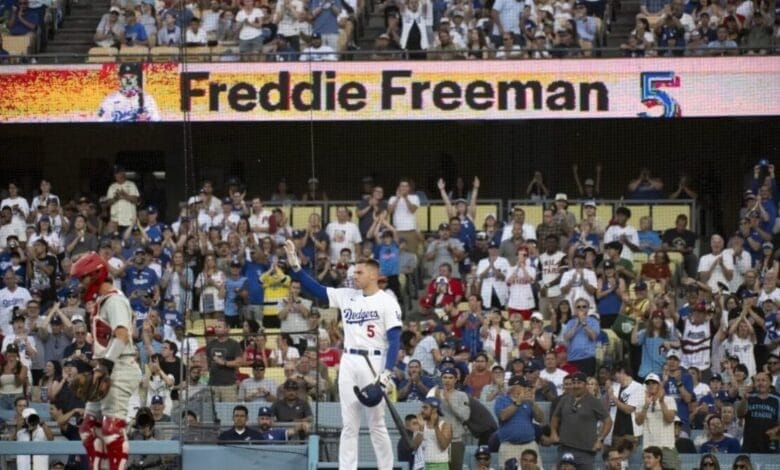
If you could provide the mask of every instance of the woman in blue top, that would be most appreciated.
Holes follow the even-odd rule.
[[[611,328],[612,324],[622,309],[623,302],[622,300],[626,292],[625,280],[617,276],[614,263],[607,259],[603,264],[603,276],[598,279],[596,294],[597,304],[597,310],[600,316],[600,322],[602,329],[606,329]]]
[[[663,368],[666,361],[666,354],[669,349],[678,349],[681,345],[675,329],[669,327],[665,320],[663,310],[655,310],[651,313],[649,323],[646,329],[639,330],[639,322],[637,321],[632,332],[631,339],[632,344],[641,347],[641,362],[638,374],[642,379],[650,373],[654,373],[659,375],[663,374]]]
[[[399,279],[400,269],[400,248],[398,242],[398,236],[396,230],[387,220],[387,212],[382,212],[376,219],[367,233],[367,239],[379,240],[374,244],[373,254],[374,259],[379,263],[381,275],[387,278],[388,286],[399,299],[400,297],[400,283]]]

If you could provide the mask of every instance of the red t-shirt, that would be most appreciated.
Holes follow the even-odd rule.
[[[319,351],[319,358],[322,363],[328,367],[333,367],[340,363],[340,352],[335,348],[331,347],[323,351]]]

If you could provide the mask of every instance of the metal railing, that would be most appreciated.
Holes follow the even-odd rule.
[[[117,54],[96,54],[69,52],[53,53],[40,52],[22,55],[12,55],[4,61],[0,60],[0,66],[5,65],[38,63],[53,64],[70,64],[114,62],[162,62],[185,63],[220,62],[262,62],[293,61],[298,62],[302,52],[239,53],[237,45],[214,46],[210,52],[187,52],[187,47],[180,47],[178,53],[173,53],[169,50],[156,55],[153,47],[146,54],[121,54],[121,48]],[[446,57],[446,60],[459,60],[488,55],[480,60],[493,60],[496,50],[467,50],[451,51],[429,50],[425,51],[391,50],[354,50],[320,54],[324,56],[335,56],[341,61],[381,61],[388,60],[415,61],[436,60],[438,56]],[[692,49],[684,47],[657,47],[643,52],[645,58],[672,58],[733,56],[748,55],[758,58],[780,54],[780,46],[776,45],[763,48],[740,46],[733,48],[710,48],[705,45],[700,48]],[[551,48],[541,51],[550,55],[549,58],[528,57],[527,53],[533,54],[539,51],[532,49],[523,49],[520,57],[508,57],[500,60],[523,61],[529,60],[631,58],[626,49],[611,46],[588,49],[559,49]],[[303,62],[319,62],[318,59]],[[315,53],[311,56],[319,56]]]

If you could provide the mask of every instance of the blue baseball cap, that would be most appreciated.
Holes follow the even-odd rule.
[[[258,413],[258,417],[263,416],[271,417],[273,415],[270,407],[266,406],[263,406],[259,408]]]
[[[457,375],[457,370],[453,367],[448,367],[441,370],[441,376],[447,375],[451,375],[457,378],[458,374]]]
[[[429,397],[428,397],[422,402],[425,404],[437,410],[437,411],[440,416],[444,416],[443,415],[441,408],[441,401],[437,398],[433,396]]]
[[[160,405],[164,404],[164,399],[163,397],[159,395],[156,395],[152,397],[151,402],[152,405]]]

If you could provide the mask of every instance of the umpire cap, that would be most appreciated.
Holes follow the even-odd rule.
[[[373,407],[378,405],[383,400],[383,393],[379,384],[374,383],[366,386],[362,390],[355,386],[354,385],[353,390],[360,402],[367,407]]]

